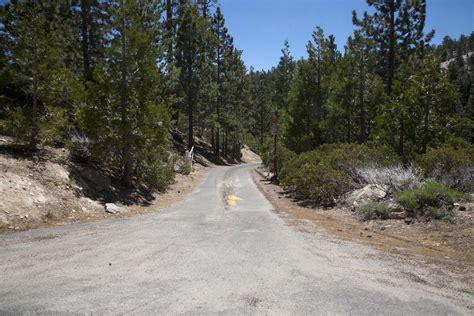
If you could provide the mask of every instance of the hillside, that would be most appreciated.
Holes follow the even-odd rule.
[[[206,141],[196,138],[193,172],[188,175],[176,172],[173,183],[164,192],[154,191],[141,184],[128,188],[124,187],[119,179],[113,176],[112,172],[97,165],[73,162],[69,156],[69,151],[64,148],[43,147],[40,151],[32,153],[13,143],[10,137],[0,136],[0,202],[0,231],[13,230],[22,230],[43,226],[58,225],[75,222],[85,222],[113,218],[131,216],[160,209],[180,199],[197,185],[206,168],[216,165],[229,165],[233,163],[213,154],[211,149]],[[243,157],[252,161],[259,158],[245,146]],[[173,146],[178,153],[184,148],[184,144],[179,141],[179,137],[174,137]],[[118,212],[114,214],[107,210],[106,203],[112,203],[118,207]]]

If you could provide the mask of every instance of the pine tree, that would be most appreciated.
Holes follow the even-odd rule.
[[[64,37],[58,32],[57,17],[53,15],[56,11],[48,12],[48,9],[54,8],[54,2],[45,7],[35,2],[15,3],[8,4],[8,14],[4,18],[2,22],[5,34],[9,34],[7,45],[9,59],[8,64],[11,69],[13,82],[20,88],[26,100],[30,100],[27,105],[16,108],[12,108],[9,112],[8,128],[21,140],[28,142],[30,149],[35,150],[39,143],[53,142],[61,138],[67,127],[67,111],[76,88],[74,75],[66,68],[64,53],[62,49]]]
[[[199,16],[196,8],[184,2],[180,5],[180,10],[179,25],[177,33],[177,65],[180,70],[180,83],[184,96],[184,100],[187,108],[188,122],[188,150],[194,145],[194,118],[193,116],[196,110],[198,92],[200,88],[202,67],[202,54],[205,54],[205,50],[206,39],[208,35],[206,26],[207,21]]]
[[[281,51],[282,55],[280,59],[279,63],[276,69],[277,79],[276,77],[276,82],[275,101],[279,109],[286,111],[288,110],[288,106],[287,101],[288,95],[290,88],[291,82],[293,78],[295,68],[295,64],[289,50],[289,44],[287,40],[285,40],[283,49]]]
[[[379,119],[377,134],[383,137],[385,141],[393,147],[405,161],[409,161],[416,154],[425,153],[429,147],[436,147],[445,141],[457,116],[452,110],[452,105],[456,99],[456,89],[448,80],[439,67],[439,63],[431,57],[427,57],[423,61],[420,68],[414,68],[408,64],[402,65],[401,78],[394,83],[394,93],[396,97],[389,99]]]
[[[88,104],[80,110],[81,127],[94,142],[96,155],[106,162],[119,165],[124,186],[131,186],[133,177],[138,176],[148,180],[149,186],[160,187],[157,179],[149,179],[149,175],[156,175],[155,168],[162,168],[160,156],[164,148],[169,120],[168,113],[161,94],[164,84],[163,74],[159,67],[160,47],[156,41],[160,28],[161,7],[159,1],[142,1],[122,0],[111,3],[110,12],[111,19],[107,35],[110,39],[110,45],[106,51],[106,57],[103,62],[97,65],[93,80],[90,86]]]
[[[384,78],[387,94],[390,94],[392,90],[392,85],[399,67],[401,63],[408,61],[415,51],[423,54],[424,49],[434,35],[433,30],[425,36],[423,32],[426,15],[426,0],[417,1],[403,0],[367,0],[368,5],[374,9],[375,13],[371,15],[366,12],[364,14],[363,19],[358,19],[355,11],[353,11],[353,23],[359,27],[377,45],[379,74]]]
[[[226,66],[224,63],[224,59],[233,53],[233,41],[229,34],[225,24],[225,20],[220,8],[218,6],[212,20],[212,31],[216,41],[213,54],[215,70],[215,80],[217,87],[217,96],[215,106],[215,111],[214,120],[212,124],[213,130],[216,133],[213,133],[214,149],[215,154],[219,154],[220,150],[220,133],[222,120],[221,119],[221,114],[223,99],[224,79],[225,81]]]

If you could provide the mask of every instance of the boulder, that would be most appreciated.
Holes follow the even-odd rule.
[[[99,191],[105,191],[109,189],[111,185],[111,181],[109,177],[102,172],[98,170],[94,169],[90,167],[85,167],[80,169],[79,170],[79,175],[86,181],[89,186]]]
[[[399,204],[392,201],[391,201],[387,203],[387,205],[390,211],[389,216],[390,219],[405,219],[407,215],[403,207]]]
[[[380,200],[386,197],[387,193],[389,190],[388,186],[369,184],[360,189],[358,189],[348,193],[344,198],[344,204],[356,207],[358,205],[364,204],[369,201],[375,201]]]
[[[120,208],[116,205],[113,203],[106,203],[105,206],[105,210],[107,213],[114,214],[120,213]]]

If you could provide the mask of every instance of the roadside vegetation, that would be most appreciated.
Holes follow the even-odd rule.
[[[367,1],[370,13],[353,12],[354,33],[348,39],[343,52],[336,46],[334,36],[327,34],[318,26],[307,43],[308,57],[294,62],[289,53],[289,44],[285,43],[279,65],[261,81],[270,87],[268,97],[279,120],[280,132],[277,137],[277,170],[273,170],[274,147],[270,136],[262,147],[262,157],[269,170],[278,174],[277,182],[297,201],[325,207],[344,205],[358,213],[362,219],[389,219],[418,218],[451,220],[454,208],[460,203],[468,203],[474,190],[474,106],[472,97],[474,33],[456,40],[446,37],[440,45],[429,45],[435,30],[424,30],[426,15],[426,1]]]

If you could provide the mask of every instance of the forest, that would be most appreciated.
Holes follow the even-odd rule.
[[[93,161],[113,170],[127,187],[141,181],[155,189],[163,189],[171,182],[173,172],[169,155],[171,130],[185,132],[187,148],[191,149],[196,135],[209,141],[215,153],[237,161],[244,143],[261,155],[265,165],[272,166],[274,161],[283,185],[296,191],[303,197],[326,203],[347,190],[345,175],[351,172],[339,167],[350,160],[383,165],[395,163],[407,168],[416,163],[433,178],[463,191],[471,191],[474,134],[473,73],[474,32],[456,39],[445,37],[440,45],[431,44],[435,30],[425,30],[426,1],[390,0],[367,0],[367,12],[353,12],[354,31],[343,47],[337,47],[334,35],[317,26],[306,44],[307,57],[296,60],[291,55],[289,41],[283,42],[279,64],[267,71],[248,69],[242,59],[242,52],[235,45],[218,2],[214,0],[53,0],[49,1],[11,0],[0,6],[0,133],[14,137],[26,150],[34,151],[44,145],[66,146],[75,160]],[[467,172],[464,182],[455,184],[442,180],[449,171],[452,179]],[[272,121],[278,121],[278,135],[272,135]],[[427,170],[436,165],[441,169]]]

